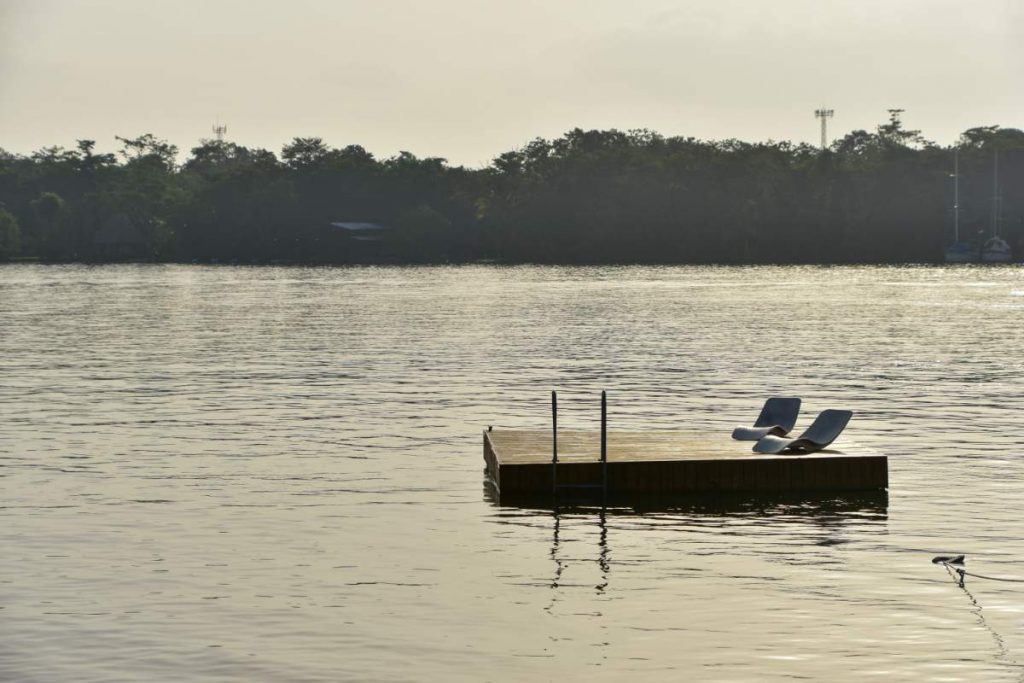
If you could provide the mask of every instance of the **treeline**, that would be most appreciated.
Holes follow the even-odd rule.
[[[34,258],[46,261],[107,261],[132,260],[261,263],[416,263],[477,261],[563,263],[868,263],[937,261],[953,236],[953,148],[937,146],[893,119],[871,132],[855,130],[825,150],[784,142],[704,141],[686,137],[664,137],[650,131],[571,131],[556,140],[540,139],[501,155],[483,170],[449,166],[442,158],[419,158],[406,152],[381,161],[356,144],[334,149],[318,138],[296,138],[277,154],[220,140],[203,140],[180,166],[176,147],[151,135],[121,139],[118,154],[97,154],[93,140],[79,140],[75,148],[47,147],[25,157],[0,151],[0,260]],[[968,129],[959,140],[961,238],[980,239],[991,233],[996,207],[1001,235],[1024,252],[1024,131],[989,126]],[[374,228],[330,225],[337,223],[374,223]],[[997,153],[999,186],[994,186]]]

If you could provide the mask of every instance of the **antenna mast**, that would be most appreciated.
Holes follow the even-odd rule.
[[[820,119],[821,123],[821,146],[822,150],[826,149],[828,144],[827,131],[827,120],[834,115],[834,109],[825,109],[823,108],[815,110],[815,117]]]
[[[223,142],[224,136],[227,131],[227,126],[219,123],[219,118],[213,126],[212,130],[218,142]]]

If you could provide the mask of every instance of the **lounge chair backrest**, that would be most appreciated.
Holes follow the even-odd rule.
[[[754,425],[756,427],[782,426],[787,433],[792,430],[795,425],[800,410],[801,398],[773,397],[767,399]]]
[[[806,431],[799,437],[808,439],[823,447],[832,443],[842,432],[852,417],[853,412],[846,410],[827,409],[822,411]]]

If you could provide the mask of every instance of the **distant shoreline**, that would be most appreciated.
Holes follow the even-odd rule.
[[[996,234],[1024,259],[1024,130],[986,126],[965,130],[956,149],[937,147],[894,117],[874,132],[854,131],[825,149],[783,142],[706,141],[660,135],[652,131],[572,130],[555,140],[537,139],[503,154],[482,170],[452,167],[440,158],[418,158],[406,152],[380,161],[359,145],[331,148],[318,138],[296,138],[277,154],[221,140],[205,140],[178,166],[176,146],[150,135],[124,140],[121,154],[96,154],[92,140],[80,140],[75,150],[50,146],[28,157],[0,153],[0,260],[37,257],[42,262],[118,263],[123,262],[346,265],[474,263],[591,265],[832,264],[938,264],[953,242],[981,243]]]
[[[46,260],[30,257],[23,257],[6,261],[0,261],[0,267],[18,265],[64,266],[70,265],[93,266],[134,265],[172,265],[206,267],[266,267],[297,268],[306,267],[339,268],[379,267],[386,268],[465,266],[522,267],[676,267],[791,267],[802,266],[827,268],[838,267],[872,266],[881,267],[1004,267],[1024,266],[1024,260],[1007,263],[947,263],[940,260],[931,261],[817,262],[732,262],[728,263],[716,262],[625,261],[583,262],[500,261],[491,259],[438,262],[355,262],[340,263],[322,262],[288,262],[284,261],[258,262],[225,261],[209,262],[188,261],[118,260],[101,261],[89,260]]]

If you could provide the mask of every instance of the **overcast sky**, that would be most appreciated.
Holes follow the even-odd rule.
[[[335,147],[357,142],[381,158],[405,149],[419,156],[444,156],[454,164],[480,166],[537,136],[554,137],[571,128],[651,128],[666,135],[817,142],[820,130],[812,112],[823,105],[835,110],[829,137],[884,122],[887,108],[905,108],[904,124],[945,145],[970,126],[996,124],[1024,129],[1024,0],[289,0],[285,2],[212,0],[0,0],[0,148],[23,154],[46,145],[73,146],[76,138],[96,139],[102,149],[115,149],[114,137],[151,132],[187,150],[210,133],[216,117],[228,125],[230,140],[277,151],[294,136],[319,136]]]

